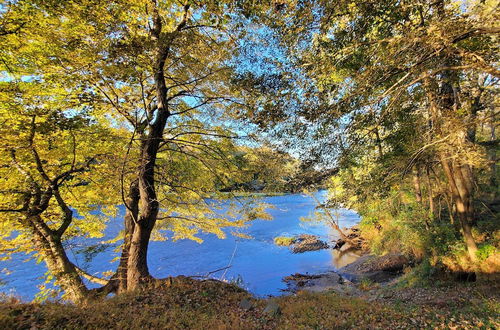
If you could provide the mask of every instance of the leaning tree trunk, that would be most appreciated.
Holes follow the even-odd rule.
[[[53,233],[42,230],[39,228],[42,221],[37,214],[29,217],[26,221],[32,229],[33,235],[32,240],[38,251],[41,255],[50,273],[54,276],[56,284],[64,290],[66,298],[74,302],[82,302],[88,299],[91,291],[87,289],[74,264],[69,260],[59,237]]]
[[[472,226],[474,210],[472,204],[472,195],[465,182],[463,171],[463,167],[452,163],[457,162],[446,158],[446,156],[441,156],[441,162],[443,169],[448,181],[449,186],[456,209],[462,232],[467,248],[470,259],[474,261],[477,259],[476,255],[477,247],[472,234]]]
[[[454,205],[455,205],[462,234],[471,260],[476,261],[477,246],[473,238],[472,231],[472,225],[474,221],[474,213],[472,201],[473,197],[473,185],[474,181],[471,167],[467,164],[460,163],[460,155],[451,153],[455,150],[462,150],[464,146],[468,143],[467,136],[467,127],[461,127],[461,122],[456,114],[458,107],[458,103],[456,95],[458,87],[454,89],[453,84],[456,78],[449,72],[445,71],[442,75],[442,83],[439,91],[438,98],[433,87],[438,84],[431,84],[429,80],[426,81],[427,95],[429,100],[432,119],[433,128],[436,134],[443,136],[456,136],[455,142],[448,143],[438,152],[441,164],[446,177]]]

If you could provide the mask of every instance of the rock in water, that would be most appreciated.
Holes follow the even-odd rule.
[[[314,251],[324,249],[328,249],[329,245],[325,242],[320,240],[319,239],[318,237],[313,235],[303,234],[298,237],[296,241],[293,245],[292,248],[292,252],[295,253],[301,253],[309,251]]]

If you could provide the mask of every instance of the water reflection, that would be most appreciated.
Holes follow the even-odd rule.
[[[341,268],[357,260],[360,256],[360,252],[354,249],[348,249],[344,250],[340,249],[342,250],[329,250],[331,251],[332,261],[332,265],[337,269]]]

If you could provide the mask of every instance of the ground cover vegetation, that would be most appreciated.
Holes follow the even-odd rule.
[[[282,315],[266,315],[263,299],[247,310],[235,305],[248,294],[234,287],[208,281],[155,279],[148,269],[148,243],[154,239],[195,239],[201,231],[222,237],[245,227],[252,219],[268,219],[264,205],[251,198],[236,200],[238,204],[223,211],[217,201],[240,191],[279,192],[326,184],[330,199],[317,210],[337,227],[329,208],[347,207],[362,215],[361,234],[373,253],[403,252],[421,265],[403,279],[407,285],[433,276],[437,271],[497,274],[500,268],[499,251],[500,239],[498,157],[499,2],[494,0],[381,1],[185,1],[163,0],[63,1],[14,0],[0,2],[0,249],[4,259],[20,252],[47,264],[47,280],[56,284],[66,300],[88,306],[3,303],[0,322],[10,327],[33,328],[127,327],[199,327],[208,325],[228,328],[321,327],[365,325],[384,327],[412,326],[495,326],[498,302],[470,289],[476,299],[436,311],[416,305],[401,306],[397,300],[375,303],[327,294],[278,298]],[[77,266],[68,255],[67,247],[74,239],[102,237],[108,221],[118,214],[118,205],[125,205],[122,233],[108,243],[118,243],[117,260],[106,274],[92,274]],[[138,315],[135,309],[146,311],[142,318],[125,319],[123,309],[131,308],[126,317]],[[474,319],[466,319],[463,310],[472,313]],[[290,244],[284,236],[276,244]],[[212,300],[222,298],[219,308]]]
[[[35,327],[43,329],[79,329],[83,328],[132,329],[154,328],[187,329],[215,328],[222,329],[308,329],[355,328],[386,329],[430,328],[493,329],[498,327],[498,316],[499,306],[490,286],[472,287],[460,284],[454,288],[440,288],[426,294],[412,290],[404,290],[392,297],[368,301],[365,297],[347,297],[333,293],[301,293],[297,295],[276,298],[272,300],[256,299],[247,292],[233,285],[212,281],[201,281],[179,279],[168,286],[163,286],[123,294],[105,301],[101,301],[82,307],[65,304],[48,303],[44,304],[21,304],[13,301],[0,304],[0,325],[5,328],[29,329]],[[249,307],[241,307],[242,300],[248,301]],[[271,312],[267,306],[277,306]]]

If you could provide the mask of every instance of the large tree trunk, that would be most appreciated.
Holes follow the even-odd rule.
[[[473,182],[472,170],[468,164],[462,164],[459,160],[461,155],[451,154],[456,150],[461,150],[468,143],[467,136],[467,127],[461,127],[460,121],[457,114],[458,104],[457,98],[458,88],[453,87],[454,82],[457,78],[451,73],[446,71],[442,75],[442,81],[438,99],[430,83],[426,83],[428,97],[433,118],[432,122],[437,133],[443,136],[449,135],[458,137],[451,143],[443,147],[443,150],[439,151],[439,156],[442,167],[448,182],[448,186],[454,203],[460,224],[461,230],[468,252],[470,259],[473,261],[477,260],[477,246],[473,238],[472,231],[472,225],[474,221],[474,213],[472,201],[473,195]],[[449,125],[454,122],[456,125]]]
[[[168,107],[168,90],[165,79],[165,63],[169,55],[171,45],[178,34],[187,23],[188,17],[189,5],[184,6],[184,14],[182,20],[173,32],[169,32],[166,38],[162,28],[162,19],[159,14],[157,4],[153,0],[153,27],[151,31],[151,36],[156,45],[156,50],[154,66],[154,78],[156,93],[157,106],[154,112],[149,113],[148,132],[142,135],[140,167],[137,179],[139,196],[138,216],[133,228],[127,260],[127,290],[135,290],[139,285],[152,279],[148,269],[147,260],[148,244],[158,216],[159,204],[155,187],[155,166],[160,145],[165,127],[170,114]]]
[[[168,116],[163,117],[158,114],[159,117],[146,136],[143,136],[143,140],[141,146],[141,162],[138,175],[137,183],[132,186],[129,195],[133,197],[135,210],[128,210],[125,221],[126,231],[126,239],[124,248],[128,248],[126,255],[127,260],[126,285],[126,290],[134,290],[142,283],[149,281],[151,277],[149,273],[147,262],[147,256],[149,241],[153,229],[155,225],[159,209],[159,205],[155,188],[155,165],[160,142],[162,137],[162,133]]]
[[[147,251],[150,237],[156,222],[159,210],[159,205],[155,188],[155,166],[160,143],[162,139],[164,129],[169,115],[166,104],[161,101],[166,99],[166,90],[162,97],[159,97],[157,120],[150,126],[148,134],[144,137],[141,146],[141,161],[138,178],[138,191],[139,195],[138,216],[133,228],[127,262],[127,290],[132,290],[136,289],[138,285],[151,279],[147,264]],[[163,80],[163,70],[161,72]]]
[[[147,261],[148,246],[152,229],[144,226],[138,225],[135,226],[131,242],[128,258],[127,285],[127,290],[135,290],[138,286],[151,280],[152,278],[149,272]]]
[[[473,217],[474,211],[473,211],[471,191],[469,191],[463,177],[461,166],[457,166],[447,155],[441,155],[441,162],[443,169],[448,181],[449,186],[456,209],[462,232],[467,248],[470,259],[476,262],[477,258],[476,254],[477,250],[477,246],[473,238],[471,224],[473,221]]]

